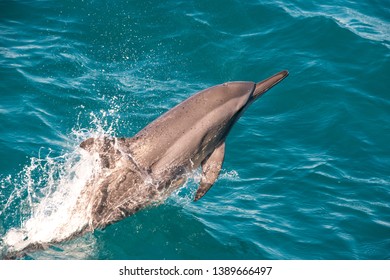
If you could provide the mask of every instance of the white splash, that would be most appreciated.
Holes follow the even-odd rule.
[[[0,253],[19,252],[30,245],[39,244],[48,244],[64,240],[83,230],[90,222],[91,216],[88,202],[80,205],[77,201],[90,180],[101,172],[100,160],[98,155],[89,153],[78,146],[80,142],[90,137],[99,137],[113,132],[112,126],[105,124],[105,115],[97,117],[95,113],[90,115],[93,131],[79,128],[73,130],[69,138],[71,143],[67,148],[68,152],[63,152],[58,156],[53,156],[54,152],[49,150],[44,157],[40,155],[44,153],[43,147],[39,152],[39,156],[30,159],[30,163],[24,167],[22,171],[13,178],[8,176],[0,180],[0,186],[4,189],[9,188],[13,191],[0,208],[0,215],[4,220],[7,216],[20,219],[19,225],[9,229],[0,240]]]
[[[77,150],[58,157],[51,157],[50,153],[45,159],[33,158],[30,165],[23,170],[24,176],[24,183],[16,187],[23,188],[27,188],[27,196],[23,202],[30,211],[29,218],[23,221],[20,228],[13,228],[9,230],[3,238],[3,243],[10,251],[19,251],[31,244],[39,243],[43,244],[67,239],[73,234],[82,230],[89,222],[90,215],[85,208],[85,212],[75,211],[76,202],[90,178],[99,170],[98,159],[79,148]],[[10,199],[17,199],[16,194],[24,191],[18,190]],[[35,172],[43,174],[40,176],[34,176]],[[38,188],[44,182],[44,187]]]

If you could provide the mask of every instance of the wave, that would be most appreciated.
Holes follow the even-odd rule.
[[[291,16],[295,18],[301,18],[322,17],[330,19],[342,28],[346,29],[364,39],[380,42],[389,49],[390,47],[390,37],[389,33],[390,27],[390,23],[375,16],[367,15],[350,7],[344,6],[331,5],[321,4],[317,5],[311,9],[299,7],[300,6],[289,3],[285,3],[281,1],[278,1],[278,5]]]

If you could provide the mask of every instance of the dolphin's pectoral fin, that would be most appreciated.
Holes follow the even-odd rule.
[[[200,185],[196,193],[194,201],[196,201],[203,197],[206,193],[212,186],[218,177],[221,169],[224,158],[225,150],[225,142],[223,142],[211,153],[209,157],[205,159],[202,163],[202,176],[201,180]]]

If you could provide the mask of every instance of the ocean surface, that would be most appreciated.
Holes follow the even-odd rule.
[[[259,81],[281,70],[288,69],[290,76],[252,105],[235,125],[227,139],[224,165],[219,179],[207,194],[196,203],[192,201],[199,182],[199,172],[195,172],[186,184],[160,205],[146,209],[104,229],[27,254],[24,259],[327,259],[390,259],[390,2],[385,0],[342,1],[336,0],[321,4],[316,1],[205,0],[195,1],[12,1],[0,0],[0,255],[5,256],[16,244],[55,240],[77,227],[78,220],[70,217],[69,212],[95,164],[85,159],[78,144],[89,137],[106,135],[130,137],[163,113],[199,90],[228,81]]]

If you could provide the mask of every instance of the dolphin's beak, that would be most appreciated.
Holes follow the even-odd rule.
[[[271,88],[277,84],[281,81],[288,76],[288,72],[289,71],[285,70],[273,75],[273,76],[262,81],[257,83],[254,91],[252,95],[252,98],[255,99],[259,97]]]

